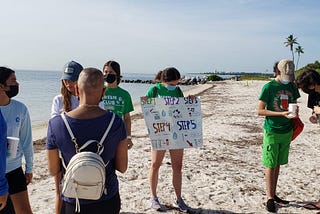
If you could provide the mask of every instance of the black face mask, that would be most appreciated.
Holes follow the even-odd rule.
[[[8,86],[10,87],[10,90],[9,91],[5,91],[8,97],[11,98],[17,95],[19,91],[19,86],[17,85]]]
[[[104,76],[104,80],[108,83],[113,83],[116,79],[116,75],[114,74],[108,73]]]

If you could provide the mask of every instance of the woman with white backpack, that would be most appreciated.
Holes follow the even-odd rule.
[[[61,182],[62,188],[62,203],[61,214],[80,213],[84,214],[107,213],[119,213],[121,204],[120,200],[118,179],[115,170],[124,173],[127,169],[128,158],[125,126],[123,120],[117,116],[100,108],[99,103],[104,93],[104,81],[102,72],[94,68],[86,68],[80,74],[76,87],[76,92],[79,97],[79,106],[75,109],[67,113],[63,113],[66,120],[65,123],[62,116],[58,116],[50,119],[48,126],[48,130],[46,143],[49,171],[52,176],[62,172],[62,178]],[[91,154],[96,153],[101,157],[102,161],[105,165],[105,181],[104,190],[99,198],[91,199],[91,189],[87,195],[83,194],[86,188],[81,189],[85,184],[81,183],[81,179],[89,180],[94,177],[90,172],[85,176],[75,175],[75,184],[65,178],[68,170],[70,160],[78,153],[82,153],[84,151]],[[60,159],[59,155],[61,156],[66,168],[60,166]],[[110,130],[106,131],[111,123]],[[66,186],[70,184],[70,188]]]

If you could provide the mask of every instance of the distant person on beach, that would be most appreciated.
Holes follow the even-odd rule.
[[[80,102],[78,107],[64,114],[80,147],[86,142],[93,139],[100,140],[111,120],[113,113],[105,111],[99,107],[99,103],[105,91],[103,74],[100,70],[93,68],[86,68],[80,74],[75,89],[76,93],[79,97]],[[79,199],[82,214],[118,213],[119,213],[121,204],[120,200],[118,179],[115,170],[123,173],[127,170],[128,157],[125,125],[122,119],[116,116],[112,126],[108,135],[104,142],[104,149],[101,156],[105,163],[110,162],[106,167],[106,190],[99,200],[89,200]],[[65,170],[60,164],[59,151],[67,166],[72,157],[76,154],[75,144],[71,140],[69,133],[60,115],[52,118],[49,121],[46,143],[48,164],[50,175],[55,176],[61,173],[63,178]],[[65,197],[62,193],[62,207],[60,213],[65,214],[75,213],[76,203],[76,199]],[[88,150],[95,152],[97,146],[89,146]]]
[[[109,61],[104,64],[103,70],[105,82],[106,91],[104,97],[103,96],[104,110],[108,110],[113,112],[123,119],[125,123],[127,135],[128,149],[131,149],[133,145],[132,141],[131,130],[131,118],[130,113],[134,110],[131,97],[129,92],[119,86],[120,81],[122,76],[121,75],[120,66],[118,62],[114,61]]]
[[[312,109],[312,114],[310,118],[309,117],[310,122],[315,123],[319,122],[320,116],[320,74],[316,71],[312,69],[308,69],[303,72],[297,77],[296,82],[297,87],[303,89],[301,90],[308,94],[308,100],[307,107],[311,109]]]
[[[296,103],[300,95],[298,90],[293,82],[294,80],[294,65],[292,61],[287,59],[283,59],[276,63],[274,67],[275,79],[264,85],[261,92],[259,99],[257,112],[259,116],[265,116],[263,145],[262,152],[262,163],[266,168],[266,172],[265,177],[266,181],[267,201],[266,209],[270,212],[276,212],[275,202],[279,204],[288,204],[289,202],[281,199],[276,194],[277,183],[280,169],[280,165],[288,164],[288,160],[290,144],[293,133],[293,121],[289,114],[288,107],[289,103]]]
[[[158,72],[154,80],[156,84],[148,89],[146,96],[150,98],[157,97],[184,97],[183,93],[177,85],[179,83],[181,76],[179,71],[176,68],[170,67]],[[181,196],[182,182],[182,164],[184,149],[174,149],[169,151],[171,160],[172,170],[172,181],[175,192],[176,198],[175,203],[179,208],[183,212],[187,212],[190,208],[185,203]],[[149,179],[151,195],[151,207],[153,210],[162,211],[162,207],[159,201],[157,194],[157,189],[159,173],[159,170],[166,152],[166,150],[151,150],[151,164],[149,172]]]
[[[320,74],[316,71],[312,69],[308,69],[303,72],[297,77],[296,82],[297,87],[303,89],[301,90],[308,94],[308,102],[307,107],[312,109],[312,114],[310,118],[309,119],[311,123],[319,123],[320,125]],[[313,203],[309,203],[303,206],[304,208],[312,210],[320,210],[320,198],[318,201]]]
[[[80,73],[83,69],[83,66],[77,62],[73,61],[70,61],[64,65],[61,80],[61,94],[55,96],[53,99],[51,111],[51,118],[59,115],[63,112],[68,112],[76,108],[79,104],[79,100],[75,92],[75,86],[77,82]],[[56,188],[55,214],[59,214],[62,204],[60,193],[61,193],[59,183],[62,176],[58,174],[54,177]]]
[[[8,194],[8,185],[7,180],[5,176],[6,168],[6,164],[7,144],[7,128],[6,124],[0,109],[0,211],[6,206]]]
[[[8,156],[6,160],[6,176],[9,187],[9,196],[12,202],[15,211],[13,212],[5,208],[0,213],[6,213],[27,214],[32,213],[28,195],[27,185],[32,181],[33,175],[32,171],[33,169],[33,146],[31,126],[29,113],[27,107],[22,103],[11,98],[18,94],[19,90],[19,84],[16,78],[15,71],[5,67],[0,67],[0,109],[7,125],[7,137],[14,137],[19,139],[17,148],[13,151],[15,155],[13,156]],[[23,156],[25,161],[24,171],[22,167],[22,160]],[[7,208],[8,206],[10,203],[7,203]]]

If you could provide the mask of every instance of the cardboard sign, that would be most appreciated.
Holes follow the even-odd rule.
[[[201,107],[200,97],[193,99],[186,97],[171,97],[169,98],[151,98],[145,99],[141,98],[141,106],[151,142],[153,150],[182,149],[183,148],[198,148],[202,146],[203,142],[202,126]]]

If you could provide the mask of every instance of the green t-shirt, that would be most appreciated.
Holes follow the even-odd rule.
[[[125,90],[119,87],[115,88],[106,88],[106,92],[105,95],[102,100],[103,100],[105,110],[109,110],[113,112],[119,116],[119,117],[123,118],[123,115],[130,112],[134,110],[131,97],[129,93]]]
[[[293,83],[290,83],[286,85],[278,83],[276,80],[273,80],[263,86],[259,99],[260,100],[266,103],[266,109],[269,110],[279,112],[284,111],[288,111],[288,103],[292,103],[300,97],[299,91]],[[293,124],[292,120],[282,116],[266,116],[264,124],[264,129],[267,131],[271,131],[277,133],[287,133],[293,129]]]
[[[158,83],[154,86],[151,86],[148,90],[146,96],[151,98],[156,97],[164,97],[162,98],[169,97],[182,97],[184,96],[183,93],[179,87],[177,86],[175,90],[169,90],[160,83]],[[154,95],[154,90],[156,90],[156,92]]]

